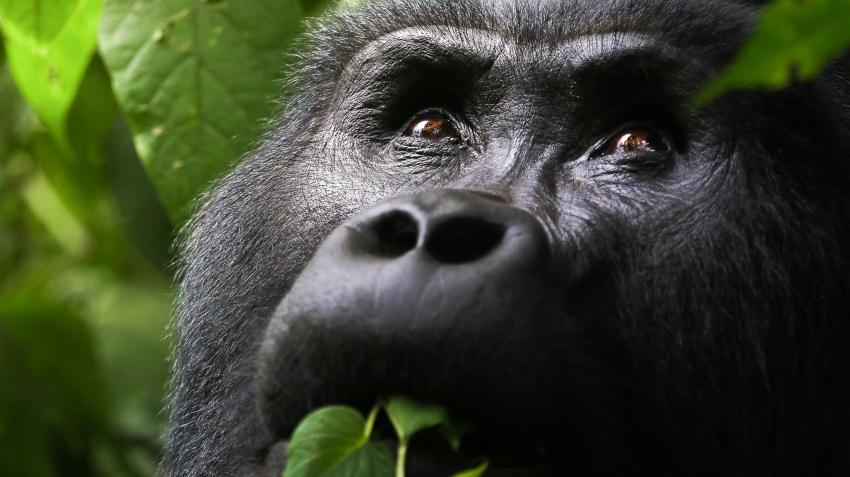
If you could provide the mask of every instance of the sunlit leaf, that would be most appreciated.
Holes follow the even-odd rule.
[[[0,22],[3,28],[8,63],[13,77],[24,97],[58,140],[64,144],[66,140],[65,119],[96,46],[97,29],[102,0],[0,0]]]
[[[56,36],[68,22],[74,11],[82,2],[75,0],[0,0],[0,15],[6,23],[17,26],[18,30],[35,42],[45,44],[53,40]]]
[[[188,217],[191,200],[247,151],[262,129],[261,120],[271,115],[283,72],[284,52],[302,19],[301,4],[294,1],[259,2],[240,2],[233,0],[212,0],[189,2],[178,0],[106,0],[100,31],[100,49],[111,75],[118,102],[130,121],[137,150],[164,204],[177,223]]]
[[[731,89],[748,87],[781,88],[796,80],[807,80],[817,75],[830,60],[850,46],[850,3],[846,0],[776,0],[765,9],[752,36],[742,49],[732,66],[712,82],[698,97],[698,103],[705,103]]]

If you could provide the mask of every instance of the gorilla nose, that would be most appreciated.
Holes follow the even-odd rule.
[[[330,236],[317,253],[316,258],[337,246],[337,252],[329,252],[337,259],[350,260],[358,266],[358,273],[366,274],[387,268],[386,260],[402,260],[407,262],[406,271],[420,277],[422,271],[445,265],[470,265],[480,273],[511,273],[516,268],[545,265],[542,261],[548,254],[548,238],[540,222],[527,212],[510,206],[493,196],[464,191],[442,190],[401,197],[381,203],[351,219]]]
[[[467,191],[442,190],[395,198],[376,205],[346,221],[326,238],[277,308],[267,329],[262,352],[261,386],[266,410],[274,428],[285,429],[294,424],[279,413],[305,396],[317,402],[369,402],[368,393],[406,393],[439,403],[451,398],[432,388],[422,388],[418,368],[447,377],[479,375],[473,370],[484,365],[501,369],[498,359],[543,359],[522,350],[535,349],[559,322],[552,304],[557,293],[550,276],[550,239],[542,224],[530,213],[511,206],[497,198]],[[467,371],[450,368],[446,355],[461,351]],[[471,394],[489,386],[474,384],[471,380],[457,383]],[[505,382],[519,382],[529,376],[522,375]]]
[[[392,203],[363,218],[363,225],[357,227],[372,236],[362,251],[351,250],[355,253],[373,254],[380,257],[395,258],[419,248],[435,261],[445,264],[461,264],[474,262],[486,256],[499,246],[511,221],[509,214],[484,207],[474,199],[451,197],[441,211],[418,207],[416,202],[429,202],[426,200],[406,199]]]
[[[350,219],[335,230],[318,249],[282,303],[279,312],[291,317],[308,317],[313,321],[333,320],[336,327],[341,322],[352,323],[353,317],[363,316],[354,326],[365,326],[374,320],[391,322],[374,326],[382,330],[389,326],[405,326],[412,321],[448,322],[462,315],[496,314],[496,310],[485,310],[485,304],[504,303],[517,293],[517,282],[528,283],[545,277],[549,266],[550,242],[542,224],[528,212],[509,205],[495,197],[466,191],[440,190],[396,198],[380,203]],[[518,303],[528,300],[515,297]],[[427,302],[427,308],[417,306]]]

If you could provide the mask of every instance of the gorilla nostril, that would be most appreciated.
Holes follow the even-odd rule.
[[[426,239],[425,248],[434,258],[443,263],[455,264],[471,262],[483,257],[493,250],[501,241],[505,232],[504,226],[473,217],[457,217],[446,220],[433,229]]]
[[[377,255],[389,258],[396,258],[415,248],[418,240],[419,229],[416,220],[406,212],[402,211],[393,211],[380,217],[372,227],[378,242],[377,249],[373,252]]]

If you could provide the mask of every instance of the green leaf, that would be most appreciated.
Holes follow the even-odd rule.
[[[485,472],[488,467],[489,463],[488,461],[484,461],[479,465],[471,469],[454,474],[452,477],[478,477],[483,476]]]
[[[449,425],[448,413],[441,406],[424,404],[403,396],[394,396],[388,400],[385,406],[385,410],[391,421],[400,440],[409,441],[412,436],[421,430],[442,424]]]
[[[295,1],[243,2],[232,0],[106,0],[100,31],[100,49],[108,68],[119,105],[126,114],[133,130],[136,147],[160,197],[175,222],[179,223],[189,216],[191,200],[246,152],[262,130],[261,120],[272,114],[283,71],[284,53],[292,37],[301,27],[302,14],[300,3]]]
[[[365,476],[378,477],[389,477],[393,475],[393,459],[390,451],[382,445],[368,442],[377,412],[377,408],[373,410],[368,419],[364,419],[360,413],[350,407],[342,406],[328,406],[309,414],[295,429],[287,451],[287,463],[282,477],[312,477],[329,476],[342,477],[346,476],[355,477]]]
[[[404,477],[406,456],[410,439],[421,430],[441,425],[446,429],[451,429],[448,413],[440,406],[421,403],[403,396],[395,396],[390,398],[384,406],[386,412],[394,428],[399,439],[395,476]],[[456,443],[451,437],[447,437],[450,443],[456,450],[455,444],[459,445],[459,439]],[[451,432],[446,435],[451,436]]]
[[[734,88],[759,87],[776,89],[784,87],[796,80],[807,80],[817,75],[830,60],[850,46],[850,3],[846,0],[776,0],[765,9],[751,37],[743,47],[734,63],[697,96],[697,103],[703,104]]]
[[[19,30],[26,33],[32,40],[41,44],[46,44],[55,38],[68,21],[75,9],[81,2],[73,0],[0,0],[0,12],[4,21],[17,26]]]
[[[11,73],[22,94],[60,143],[66,143],[65,119],[96,46],[97,26],[103,0],[0,0],[0,20],[5,36],[5,47]]]

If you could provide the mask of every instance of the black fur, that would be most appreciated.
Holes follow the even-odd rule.
[[[525,356],[495,357],[496,366],[462,378],[451,375],[469,371],[452,348],[423,350],[439,360],[411,360],[393,372],[425,383],[381,382],[366,372],[400,359],[393,346],[378,343],[367,358],[356,354],[357,337],[328,337],[335,349],[309,349],[315,337],[292,338],[293,354],[329,356],[329,370],[292,365],[278,371],[294,384],[290,421],[317,406],[339,401],[360,405],[379,389],[445,401],[454,410],[476,413],[481,425],[511,430],[519,448],[538,439],[545,452],[519,452],[558,465],[554,475],[648,471],[685,475],[847,475],[850,471],[850,199],[846,170],[850,155],[850,86],[844,69],[837,63],[816,80],[777,92],[736,92],[697,112],[688,108],[693,93],[731,59],[753,23],[755,11],[743,2],[713,0],[427,1],[369,5],[322,19],[305,38],[281,111],[260,147],[209,193],[185,235],[170,432],[164,472],[173,476],[252,475],[280,470],[263,468],[271,445],[292,430],[270,428],[260,410],[257,386],[260,346],[273,313],[321,241],[344,220],[382,199],[430,189],[453,188],[487,190],[538,216],[554,239],[561,279],[553,306],[569,324],[540,348],[569,348],[569,362],[540,366]],[[407,104],[444,82],[460,86],[473,145],[457,155],[404,153],[391,146],[396,129],[417,108]],[[576,160],[607,134],[634,119],[658,124],[671,138],[673,157],[657,169]],[[371,52],[378,39],[408,27],[469,47],[480,55],[458,65],[433,58],[405,64],[365,60],[382,55],[430,55],[415,45]],[[571,52],[619,51],[651,38],[621,71],[615,58],[602,57],[590,68],[575,72],[556,47],[589,35],[592,40]],[[559,415],[534,416],[535,409],[551,409],[553,397],[569,395],[570,408]],[[470,348],[498,346],[498,335],[470,337]],[[495,438],[483,452],[501,453],[512,446]],[[469,87],[468,74],[482,79]],[[504,379],[526,380],[518,387]],[[561,441],[554,428],[570,436]]]

